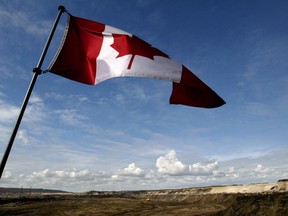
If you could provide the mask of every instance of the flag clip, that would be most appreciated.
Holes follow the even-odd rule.
[[[39,75],[43,74],[42,73],[42,70],[39,68],[35,67],[34,69],[33,67],[33,72],[38,74]]]

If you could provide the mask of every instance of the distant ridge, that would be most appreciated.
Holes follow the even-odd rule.
[[[274,183],[252,183],[248,184],[212,186],[196,187],[177,189],[142,190],[114,191],[97,191],[93,190],[86,192],[74,193],[61,190],[46,189],[38,188],[10,188],[0,187],[0,195],[11,193],[9,194],[45,194],[50,195],[54,194],[63,195],[74,194],[83,195],[110,196],[124,196],[133,194],[134,195],[166,195],[170,194],[187,195],[191,195],[218,194],[223,193],[227,194],[242,193],[260,193],[283,192],[288,192],[288,179],[281,179]]]
[[[37,188],[10,188],[0,187],[0,193],[68,193],[68,192],[60,190],[47,189]]]

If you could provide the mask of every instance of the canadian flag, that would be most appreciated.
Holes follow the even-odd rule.
[[[66,30],[61,44],[55,56],[48,69],[51,72],[75,81],[91,85],[95,85],[110,78],[123,76],[153,78],[171,81],[173,82],[173,90],[170,99],[170,104],[179,104],[191,106],[210,108],[218,107],[226,103],[225,101],[183,65],[175,62],[166,54],[147,43],[134,35],[119,29],[97,22],[73,16],[69,14]]]

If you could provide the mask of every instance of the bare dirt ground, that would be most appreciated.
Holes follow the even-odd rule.
[[[267,216],[288,216],[288,179],[280,180],[276,183],[265,183],[225,186],[217,186],[164,190],[130,191],[91,191],[84,193],[70,193],[62,191],[23,188],[19,189],[11,188],[0,188],[0,216],[52,216],[61,216],[118,215],[139,215],[143,216],[152,215],[169,215],[194,216],[198,215],[209,216],[248,216],[252,215]]]
[[[216,216],[225,215],[229,216],[238,215],[255,215],[268,216],[279,215],[283,216],[288,215],[288,192],[283,193],[261,194],[225,194],[203,195],[194,196],[185,201],[157,200],[149,200],[137,198],[114,197],[80,196],[69,195],[63,196],[50,196],[38,198],[24,198],[2,199],[0,202],[0,215],[3,216],[19,215],[24,216],[32,215],[43,216],[49,216],[53,215],[61,216],[118,215],[177,215],[186,216],[203,215]]]
[[[221,211],[226,209],[225,207],[220,205],[199,205],[183,202],[161,201],[150,201],[138,199],[126,198],[106,198],[84,197],[66,197],[65,199],[61,198],[50,198],[34,200],[30,199],[20,200],[3,204],[0,207],[0,216],[23,215],[28,215],[47,216],[56,215],[60,216],[101,215],[184,215],[221,215]]]

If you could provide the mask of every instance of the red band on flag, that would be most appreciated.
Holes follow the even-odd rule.
[[[105,25],[103,24],[80,18],[76,18],[70,15],[69,24],[67,31],[65,40],[63,45],[57,57],[57,60],[54,62],[52,72],[72,80],[83,83],[93,85],[95,84],[96,70],[96,59],[99,54],[102,45],[103,39],[102,33],[105,29]]]
[[[221,106],[225,104],[225,101],[220,97],[209,87],[191,72],[184,66],[183,65],[182,71],[182,75],[180,83],[173,82],[173,90],[170,99],[170,103],[173,104],[180,104],[190,106],[209,108],[215,108]]]

